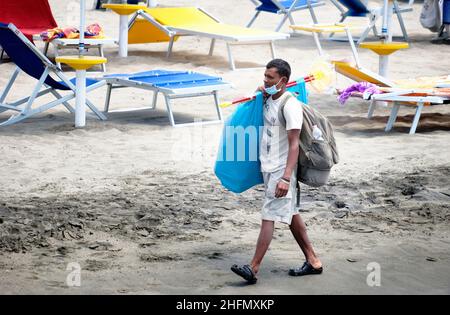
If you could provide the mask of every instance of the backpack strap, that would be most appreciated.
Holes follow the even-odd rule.
[[[282,101],[278,112],[278,116],[280,123],[283,127],[286,127],[286,121],[284,113],[284,109],[288,101],[293,97],[294,97],[290,92],[286,91],[281,97],[282,97]]]
[[[295,96],[290,93],[291,92],[285,92],[282,97],[284,98],[281,104],[279,109],[278,116],[280,123],[283,127],[286,127],[286,121],[284,113],[284,109],[288,101],[293,97]],[[300,206],[300,200],[301,196],[300,187],[298,179],[297,178],[296,187],[296,207],[299,208]]]

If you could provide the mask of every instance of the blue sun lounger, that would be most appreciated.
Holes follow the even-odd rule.
[[[64,105],[69,112],[74,113],[74,110],[68,102],[75,98],[75,79],[69,80],[63,72],[44,55],[12,24],[7,24],[0,23],[0,44],[8,55],[17,66],[5,88],[0,94],[0,113],[10,111],[15,112],[6,121],[0,122],[0,126],[11,125],[18,122],[59,105]],[[6,99],[18,76],[22,72],[38,80],[30,96],[15,101],[11,103],[6,103]],[[57,100],[38,106],[34,106],[35,101],[38,97],[51,93]],[[99,81],[92,79],[87,79],[87,87],[86,91],[89,92],[104,85],[105,81]],[[106,120],[106,117],[88,100],[85,101],[87,106],[100,120]],[[71,92],[63,97],[58,91],[65,91]],[[55,80],[50,74],[57,76],[60,80]]]
[[[104,76],[108,86],[104,112],[108,112],[110,103],[112,89],[118,88],[131,87],[152,91],[153,95],[152,105],[148,109],[156,109],[157,99],[159,92],[164,95],[166,105],[169,119],[172,126],[177,127],[191,125],[218,123],[223,122],[222,114],[219,105],[218,91],[232,87],[229,83],[223,82],[220,77],[211,76],[200,73],[185,71],[172,71],[159,69],[155,70],[142,72],[131,74],[113,74]],[[218,119],[210,121],[198,121],[186,123],[176,123],[174,117],[171,102],[174,99],[203,96],[207,96],[211,94],[214,98]]]
[[[251,0],[256,6],[256,11],[254,15],[250,21],[247,25],[247,27],[251,27],[254,22],[261,12],[272,13],[278,14],[283,16],[276,28],[277,33],[286,21],[289,18],[291,25],[295,25],[296,23],[292,15],[292,13],[296,11],[308,9],[310,13],[313,23],[317,24],[318,22],[313,8],[319,6],[326,4],[320,0]]]
[[[378,36],[376,25],[378,19],[382,18],[383,13],[382,11],[382,7],[370,8],[364,3],[368,1],[360,0],[330,0],[337,8],[341,13],[341,18],[339,22],[340,24],[348,17],[362,17],[369,16],[369,24],[363,32],[357,42],[358,45],[366,39],[371,29],[376,36]],[[409,41],[407,32],[405,24],[401,13],[409,12],[413,11],[414,0],[409,0],[407,5],[400,6],[397,0],[394,0],[392,9],[394,14],[396,14],[400,25],[404,40]]]

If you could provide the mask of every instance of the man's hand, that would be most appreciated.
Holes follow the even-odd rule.
[[[263,93],[263,95],[266,99],[269,95],[265,92],[265,90],[264,86],[259,86],[256,90],[255,92],[259,92]]]
[[[285,197],[289,189],[289,185],[280,180],[277,185],[275,193],[275,197],[278,198]]]

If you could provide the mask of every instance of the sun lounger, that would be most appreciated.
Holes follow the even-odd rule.
[[[416,113],[410,130],[410,134],[414,134],[418,124],[423,107],[435,104],[442,104],[446,103],[450,100],[450,96],[434,95],[431,93],[424,95],[418,96],[417,93],[424,93],[424,88],[426,92],[432,87],[446,86],[447,83],[450,83],[450,79],[441,81],[431,82],[431,80],[425,80],[429,86],[420,88],[410,88],[413,84],[405,80],[399,84],[369,70],[359,67],[348,62],[337,61],[333,61],[337,72],[357,82],[369,82],[377,85],[381,88],[390,88],[393,90],[389,93],[377,94],[371,96],[371,100],[368,113],[368,119],[372,118],[376,106],[376,102],[392,102],[394,103],[385,131],[391,130],[398,114],[400,105],[411,106],[416,106]]]
[[[212,39],[209,52],[209,56],[213,54],[214,47],[216,40],[222,40],[226,41],[230,67],[234,71],[236,68],[231,49],[231,45],[265,44],[269,44],[271,49],[272,57],[275,58],[275,54],[273,42],[277,40],[289,38],[289,34],[279,33],[255,29],[249,29],[244,27],[222,23],[202,9],[193,7],[177,7],[173,8],[149,8],[136,12],[131,19],[129,26],[129,44],[164,42],[169,42],[167,57],[170,57],[174,42],[181,36],[198,36]]]
[[[363,42],[372,29],[376,37],[378,35],[376,25],[377,21],[383,17],[382,7],[370,8],[365,4],[368,1],[356,0],[330,0],[338,9],[341,13],[341,18],[338,23],[342,23],[348,17],[361,17],[369,16],[369,23],[357,41],[357,45]],[[409,41],[407,32],[402,15],[404,13],[413,11],[413,6],[414,0],[409,0],[408,4],[403,6],[399,5],[398,1],[394,0],[393,3],[392,12],[397,16],[402,32],[404,41]]]
[[[316,46],[321,57],[325,56],[320,40],[319,35],[326,33],[345,33],[348,38],[348,40],[356,65],[360,64],[358,53],[352,37],[351,31],[359,28],[360,27],[351,26],[343,23],[327,24],[322,23],[320,24],[298,25],[290,25],[291,29],[304,31],[312,33]]]
[[[397,117],[401,105],[402,106],[415,106],[416,109],[413,121],[410,129],[409,134],[415,134],[423,107],[442,104],[450,104],[450,91],[445,95],[439,95],[438,89],[434,92],[432,91],[428,92],[418,89],[398,89],[388,93],[372,95],[371,100],[372,103],[379,101],[384,101],[393,102],[393,106],[385,129],[386,133],[392,129]]]
[[[60,51],[66,49],[71,49],[73,50],[78,49],[79,39],[56,38],[50,42],[54,48],[54,54],[56,58],[60,55]],[[111,38],[101,38],[97,39],[91,38],[85,38],[84,42],[86,49],[97,49],[99,56],[104,57],[104,51],[103,49],[104,45],[112,44],[116,44],[118,40]],[[33,38],[36,41],[42,40],[40,35],[34,35]],[[106,72],[106,63],[101,65],[102,72]],[[47,42],[44,52],[46,56],[48,52],[48,44]],[[62,68],[60,63],[56,63],[58,67]]]
[[[192,125],[218,123],[222,123],[222,114],[219,105],[218,91],[232,87],[229,83],[223,82],[221,78],[194,72],[182,71],[154,70],[131,74],[115,74],[104,76],[108,86],[107,95],[105,105],[105,112],[109,112],[110,101],[112,89],[119,88],[129,87],[152,91],[153,95],[152,106],[148,109],[156,109],[157,99],[159,93],[163,94],[165,99],[168,115],[171,125],[175,127]],[[187,123],[176,123],[174,117],[171,101],[175,99],[203,96],[207,96],[211,94],[214,98],[218,119],[211,121],[199,121]]]
[[[1,123],[0,126],[10,125],[18,122],[59,105],[64,105],[69,112],[74,113],[73,109],[67,101],[75,99],[75,79],[69,80],[59,68],[55,65],[35,47],[33,43],[12,24],[7,25],[0,23],[0,44],[5,50],[8,55],[17,66],[15,70],[2,93],[0,95],[0,112],[11,111],[16,112],[9,119]],[[30,96],[21,99],[11,103],[6,103],[6,99],[18,76],[22,72],[38,80]],[[33,108],[36,98],[51,93],[57,100]],[[105,81],[100,81],[89,79],[87,81],[87,92],[91,91],[101,86],[105,85]],[[104,120],[107,118],[87,99],[86,104],[100,120]],[[71,93],[62,96],[58,91],[67,91]],[[55,74],[61,81],[57,81],[49,75]]]
[[[296,23],[292,15],[293,12],[308,9],[310,13],[312,19],[314,23],[318,23],[316,16],[314,12],[314,7],[320,6],[325,4],[323,1],[317,0],[256,0],[251,0],[256,6],[255,10],[256,10],[255,14],[250,21],[246,27],[250,27],[254,22],[261,12],[272,13],[283,16],[282,19],[275,29],[278,32],[286,21],[288,18],[292,25],[296,24]]]

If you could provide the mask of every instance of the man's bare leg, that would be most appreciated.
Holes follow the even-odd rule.
[[[292,217],[292,221],[290,227],[291,232],[299,245],[308,262],[316,269],[322,267],[322,263],[317,257],[315,253],[311,243],[308,237],[305,224],[299,215],[297,214]]]
[[[256,246],[255,253],[250,265],[255,275],[259,270],[260,265],[271,242],[273,236],[274,228],[274,222],[272,221],[262,220],[260,232]]]

